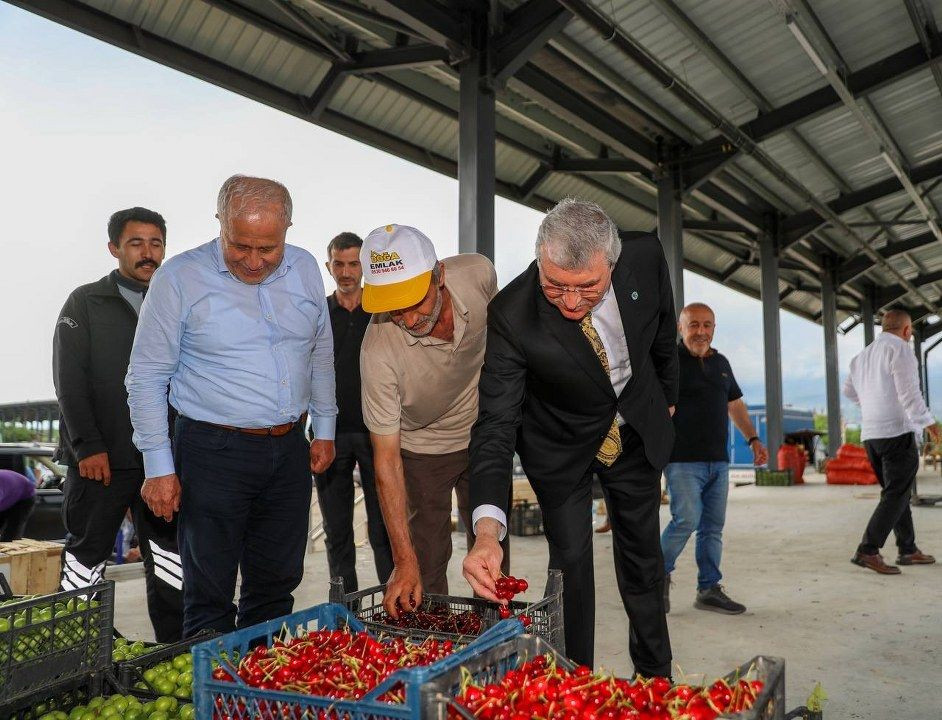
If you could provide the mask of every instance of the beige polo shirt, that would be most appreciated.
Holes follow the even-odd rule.
[[[444,259],[445,283],[453,302],[454,320],[454,337],[450,342],[431,337],[415,338],[396,325],[385,312],[374,315],[366,332],[361,348],[361,393],[364,422],[371,432],[381,435],[400,433],[401,448],[423,454],[444,454],[468,449],[471,427],[478,415],[478,380],[484,357],[486,333],[486,307],[497,291],[496,272],[491,262],[480,254],[463,254]]]

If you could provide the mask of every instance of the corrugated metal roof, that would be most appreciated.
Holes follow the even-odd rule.
[[[415,30],[397,36],[386,23],[369,19],[375,8],[370,0],[294,0],[280,5],[269,0],[81,0],[70,7],[90,6],[113,18],[123,31],[133,27],[195,54],[188,59],[162,57],[142,41],[130,45],[120,31],[109,37],[95,19],[78,21],[70,11],[55,19],[205,77],[204,59],[238,73],[227,85],[240,92],[239,81],[263,83],[244,93],[306,118],[305,97],[310,99],[327,75],[333,58],[316,39],[319,32],[351,38],[360,51],[389,48],[422,33]],[[530,63],[557,78],[561,89],[581,94],[585,111],[545,103],[525,84],[513,79],[497,90],[496,174],[501,192],[514,199],[540,165],[553,165],[553,156],[580,158],[618,155],[618,144],[587,110],[609,113],[610,122],[654,142],[656,134],[674,134],[695,145],[719,134],[717,129],[582,20],[572,18],[548,48],[534,55]],[[737,125],[753,120],[762,109],[778,108],[827,84],[786,24],[782,0],[672,0],[690,24],[677,20],[666,0],[590,0],[590,5],[615,20],[622,31],[727,120]],[[725,220],[727,208],[715,193],[726,192],[757,217],[772,209],[787,215],[803,212],[815,201],[838,201],[846,194],[895,177],[874,142],[847,108],[839,105],[761,141],[762,158],[740,153],[720,171],[708,195],[702,189],[683,198],[688,218]],[[346,74],[318,122],[444,172],[454,172],[458,149],[458,79],[454,68],[440,65],[362,75]],[[903,3],[878,0],[814,0],[813,14],[852,73],[919,41]],[[895,80],[869,95],[869,101],[911,167],[942,159],[942,92],[928,68]],[[652,173],[625,175],[575,175],[551,172],[525,201],[542,208],[569,194],[598,200],[624,229],[649,229],[656,223]],[[790,290],[782,306],[809,317],[821,310],[814,292],[820,252],[838,252],[838,264],[860,255],[859,245],[834,229],[823,229],[784,252],[781,291]],[[755,237],[733,238],[687,230],[684,250],[692,267],[752,294],[759,288]],[[888,258],[890,266],[910,278],[942,267],[942,242],[937,241]],[[912,202],[899,190],[845,213],[842,220],[854,224],[891,220]],[[854,226],[853,232],[876,248],[927,233],[925,223],[890,227]],[[702,48],[698,34],[704,35],[753,88],[747,88]],[[893,286],[899,279],[878,265],[865,274],[870,282]],[[857,279],[842,289],[842,304],[855,302],[862,292]],[[927,195],[931,207],[942,207],[942,185]],[[51,12],[35,0],[13,1],[47,15]],[[942,0],[926,3],[942,22]],[[780,176],[784,172],[803,187],[799,192]],[[803,22],[810,19],[799,1],[795,6]],[[918,210],[910,209],[903,219],[920,219]],[[523,0],[502,0],[509,11]]]

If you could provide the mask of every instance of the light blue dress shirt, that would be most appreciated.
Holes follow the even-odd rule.
[[[230,273],[221,255],[219,238],[169,259],[153,276],[141,310],[126,380],[134,442],[143,455],[146,478],[175,473],[168,432],[167,386],[169,382],[171,403],[185,418],[245,428],[267,427],[295,421],[308,409],[316,438],[333,440],[337,413],[331,325],[321,275],[315,258],[303,249],[286,244],[283,260],[277,269],[260,284],[245,284]]]

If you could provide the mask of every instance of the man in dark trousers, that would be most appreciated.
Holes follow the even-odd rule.
[[[696,532],[696,559],[698,575],[695,608],[728,614],[744,613],[747,607],[729,598],[721,585],[722,532],[724,527],[729,486],[729,420],[733,422],[747,440],[756,466],[767,463],[768,453],[757,434],[728,360],[711,346],[715,329],[715,317],[711,308],[703,303],[691,303],[681,310],[678,327],[682,339],[678,346],[680,377],[679,399],[673,419],[676,438],[670,462],[665,469],[672,516],[661,537],[661,546],[665,561],[665,604],[669,612],[669,586],[676,561],[692,533]]]
[[[595,203],[566,199],[549,212],[541,224],[536,241],[536,261],[493,299],[488,308],[487,348],[479,385],[480,413],[471,435],[471,503],[476,542],[464,561],[464,574],[475,592],[494,602],[501,557],[498,541],[506,532],[507,500],[515,445],[542,510],[550,555],[549,567],[562,569],[566,654],[576,662],[594,665],[595,597],[591,516],[593,472],[599,476],[612,527],[617,584],[630,622],[629,650],[636,672],[646,676],[670,676],[671,652],[662,594],[664,573],[659,541],[660,474],[670,455],[674,434],[670,416],[679,391],[675,318],[668,269],[658,238],[645,232],[620,235],[611,219]]]
[[[882,488],[879,502],[870,519],[852,560],[855,564],[882,574],[900,574],[899,565],[909,566],[935,564],[935,558],[917,548],[910,502],[912,490],[919,467],[918,433],[926,429],[936,443],[940,434],[934,417],[926,405],[920,389],[917,362],[910,344],[913,332],[911,316],[903,310],[892,309],[883,314],[881,335],[853,359],[843,390],[845,396],[861,406],[861,435],[871,464]],[[892,530],[895,534],[898,550],[897,565],[886,564],[880,552]]]
[[[166,227],[163,217],[152,210],[136,207],[114,213],[108,222],[109,250],[119,267],[99,281],[76,288],[66,301],[56,325],[53,349],[53,377],[60,408],[60,437],[57,460],[68,467],[64,488],[63,517],[68,536],[64,547],[61,588],[69,590],[100,582],[126,512],[130,506],[144,562],[149,614],[159,643],[179,640],[182,632],[182,574],[176,539],[176,524],[154,516],[140,497],[144,474],[141,454],[134,445],[124,382],[141,305],[152,277],[164,258]]]
[[[236,175],[223,182],[216,201],[220,236],[170,259],[155,276],[142,310],[126,379],[134,443],[142,452],[146,478],[140,492],[154,513],[169,520],[179,511],[179,538],[185,588],[184,631],[188,636],[204,629],[229,632],[292,612],[293,592],[302,579],[313,483],[311,473],[323,473],[333,460],[336,407],[331,328],[322,278],[315,258],[304,249],[285,243],[293,208],[288,188],[274,180]],[[169,403],[178,411],[172,449],[168,436],[166,387],[170,383]],[[315,439],[308,443],[303,432],[310,417]],[[237,607],[234,601],[237,576],[242,575]]]
[[[327,297],[334,343],[334,359],[338,411],[335,440],[336,456],[333,463],[324,473],[315,475],[317,495],[325,530],[328,565],[331,578],[343,577],[345,592],[358,590],[353,522],[354,506],[353,466],[358,465],[367,518],[367,529],[379,583],[386,583],[393,569],[392,553],[376,490],[370,436],[363,420],[360,387],[360,348],[371,317],[361,306],[363,268],[359,256],[363,241],[353,232],[344,232],[333,238],[327,246],[328,259],[326,265],[337,286],[336,291]]]

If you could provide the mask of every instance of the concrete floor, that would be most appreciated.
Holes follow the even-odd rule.
[[[724,674],[760,653],[787,659],[787,706],[800,706],[818,681],[829,695],[824,717],[845,720],[942,720],[942,565],[904,568],[901,576],[885,577],[852,565],[849,561],[878,496],[874,487],[827,486],[821,476],[812,475],[805,486],[788,488],[733,487],[730,492],[725,538],[724,583],[731,596],[749,606],[745,615],[732,617],[699,611],[693,607],[696,577],[692,543],[684,552],[675,571],[669,622],[677,676],[703,673],[710,678]],[[627,620],[615,588],[610,535],[595,536],[597,597],[596,659],[599,665],[624,675],[631,670],[627,652]],[[143,580],[139,578],[118,582],[116,626],[128,636],[147,638],[150,629],[142,600]],[[532,581],[527,597],[538,598],[548,554],[543,537],[513,538],[513,573]],[[327,600],[326,560],[322,545],[307,557],[305,580],[295,595],[298,609]],[[919,546],[942,557],[942,507],[913,508]],[[468,593],[459,568],[465,547],[464,535],[454,534],[455,555],[449,574],[453,594]],[[368,544],[358,548],[358,571],[362,588],[376,582]],[[925,494],[942,494],[942,481],[936,471],[921,474],[920,491]],[[883,553],[891,562],[896,554],[891,540]],[[669,516],[665,505],[661,515],[662,528]],[[734,474],[733,479],[751,479],[751,475]]]

